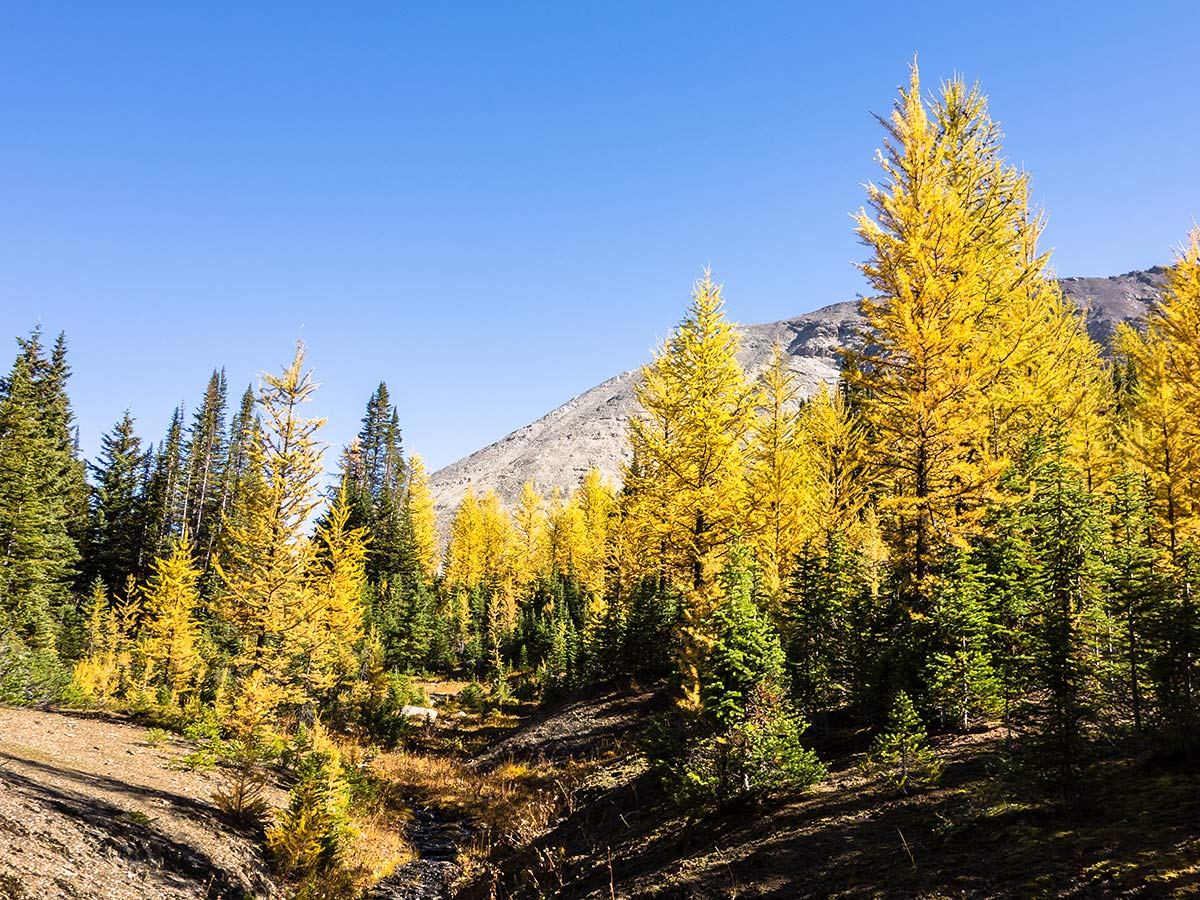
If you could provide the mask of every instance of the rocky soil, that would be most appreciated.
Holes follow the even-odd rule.
[[[170,900],[266,898],[281,896],[270,879],[257,837],[232,831],[222,823],[210,801],[214,776],[181,768],[179,760],[190,750],[177,739],[152,746],[146,729],[112,717],[32,709],[0,709],[0,897],[4,900],[56,900],[60,898],[104,898],[108,900],[163,898]],[[282,793],[273,791],[270,799],[278,805]]]

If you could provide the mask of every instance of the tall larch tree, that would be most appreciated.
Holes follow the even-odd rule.
[[[886,179],[883,185],[868,184],[869,207],[857,215],[857,233],[873,254],[861,268],[878,296],[860,303],[871,332],[849,371],[865,396],[883,502],[891,517],[892,542],[899,550],[912,596],[927,604],[931,588],[927,581],[942,548],[962,539],[983,509],[999,469],[989,444],[983,391],[989,371],[985,323],[990,314],[990,287],[996,265],[994,249],[984,241],[976,221],[981,200],[959,184],[978,184],[981,190],[1002,189],[989,180],[996,170],[989,160],[957,155],[953,140],[945,141],[922,98],[918,72],[914,63],[908,90],[902,89],[891,118],[881,121],[888,135],[878,158]]]
[[[409,457],[406,472],[403,517],[411,532],[412,552],[422,577],[427,584],[431,583],[437,574],[439,562],[439,547],[433,499],[423,459],[415,453]]]
[[[1169,724],[1184,743],[1196,741],[1196,696],[1200,679],[1200,621],[1195,598],[1200,572],[1200,227],[1196,227],[1167,273],[1167,285],[1160,305],[1151,311],[1144,336],[1125,326],[1118,336],[1118,346],[1134,374],[1123,404],[1128,411],[1123,438],[1132,466],[1148,481],[1157,541],[1169,561],[1174,585],[1171,600],[1161,612],[1160,632],[1163,646],[1159,693]]]
[[[632,497],[636,497],[648,546],[660,546],[666,575],[687,591],[680,662],[684,706],[697,707],[699,703],[699,668],[712,643],[710,620],[717,598],[714,579],[723,566],[728,546],[742,519],[745,490],[743,445],[752,415],[753,392],[736,357],[740,341],[735,326],[725,319],[721,289],[708,269],[694,287],[689,311],[650,364],[643,368],[636,392],[641,412],[630,423],[629,435],[634,461],[624,475]]]
[[[249,449],[246,484],[226,522],[226,550],[213,564],[224,589],[220,607],[223,617],[237,629],[240,644],[236,664],[240,677],[280,686],[287,660],[284,643],[304,625],[314,552],[307,534],[308,522],[321,502],[322,448],[315,436],[325,419],[303,417],[302,408],[317,389],[310,372],[304,371],[305,347],[299,342],[292,362],[278,375],[263,373],[258,406],[262,422]],[[286,692],[279,691],[278,699],[286,699]]]
[[[547,520],[544,497],[537,489],[533,481],[526,481],[523,486],[513,516],[515,547],[515,560],[516,580],[519,587],[526,588],[546,571],[547,563]]]
[[[761,377],[756,402],[757,410],[750,429],[747,457],[747,512],[749,536],[767,594],[776,601],[804,538],[801,525],[802,501],[805,487],[800,444],[800,402],[798,388],[787,366],[787,357],[780,345],[776,343],[770,365]]]
[[[344,489],[335,498],[329,514],[316,531],[317,552],[310,578],[309,601],[303,624],[295,638],[298,655],[302,657],[301,672],[304,690],[311,696],[332,700],[349,684],[357,670],[358,650],[363,640],[363,594],[366,583],[367,531],[365,527],[349,528],[351,510]]]

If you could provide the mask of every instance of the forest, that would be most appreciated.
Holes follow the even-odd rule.
[[[802,399],[781,347],[764,376],[750,381],[736,360],[740,340],[714,273],[704,270],[679,323],[641,372],[629,462],[618,485],[592,471],[570,493],[527,483],[513,509],[488,490],[466,493],[446,535],[439,535],[424,463],[401,442],[402,417],[383,382],[367,401],[360,431],[327,478],[320,419],[305,416],[316,387],[299,343],[290,362],[243,391],[214,370],[193,412],[176,409],[166,435],[148,442],[128,412],[104,435],[98,459],[81,459],[69,395],[71,371],[66,337],[28,333],[0,385],[0,701],[122,711],[190,737],[227,772],[217,801],[230,816],[259,822],[279,871],[299,884],[345,867],[356,791],[352,747],[396,747],[414,727],[404,707],[426,704],[418,679],[457,681],[498,709],[542,704],[615,682],[659,685],[671,698],[641,748],[671,800],[697,815],[806,791],[826,776],[819,738],[837,732],[861,735],[863,772],[901,795],[937,783],[941,764],[930,738],[999,724],[1007,767],[1065,809],[1087,791],[1096,754],[1118,745],[1194,760],[1200,730],[1200,227],[1183,237],[1144,327],[1123,326],[1106,347],[1089,338],[1082,312],[1062,295],[1040,241],[1045,217],[1031,202],[1029,175],[1009,162],[983,92],[958,78],[925,90],[915,68],[882,127],[879,172],[854,220],[868,292],[860,305],[869,327],[841,355],[841,379]],[[269,770],[282,764],[290,773],[288,805],[271,814],[261,796]]]

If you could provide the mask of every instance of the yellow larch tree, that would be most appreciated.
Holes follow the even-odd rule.
[[[802,528],[802,504],[805,488],[800,439],[801,414],[798,388],[787,366],[787,358],[778,342],[774,349],[771,363],[761,377],[756,400],[756,414],[750,427],[747,456],[747,520],[748,536],[762,573],[764,587],[771,598],[777,600],[788,571],[805,537]]]
[[[309,696],[333,697],[351,682],[357,672],[358,650],[363,640],[363,593],[366,583],[367,529],[349,527],[352,509],[344,484],[333,502],[328,517],[316,528],[317,553],[309,581],[309,601],[303,626],[298,632],[294,654],[303,661],[299,668],[304,688]]]
[[[551,493],[547,514],[548,530],[548,563],[550,571],[561,577],[573,577],[579,568],[586,536],[586,528],[582,511],[574,492],[564,502],[560,488],[555,487]]]
[[[868,185],[869,208],[857,214],[857,233],[874,253],[861,267],[878,296],[860,304],[871,331],[849,372],[865,395],[883,507],[890,515],[891,537],[918,598],[927,595],[930,570],[942,547],[960,543],[973,532],[1005,464],[995,418],[1002,399],[988,393],[1006,374],[1025,346],[997,351],[996,336],[1004,334],[1014,313],[1010,295],[1043,271],[1044,259],[1031,256],[1025,178],[1000,158],[999,131],[988,117],[984,98],[957,79],[943,86],[941,102],[934,102],[932,116],[921,96],[919,74],[914,63],[908,90],[902,89],[891,117],[883,122],[888,135],[879,157],[886,183]]]
[[[734,325],[725,318],[721,289],[708,269],[694,287],[691,304],[685,318],[660,349],[651,365],[644,366],[636,392],[641,412],[630,421],[629,436],[634,462],[624,472],[628,495],[637,499],[633,508],[642,516],[641,539],[649,546],[659,545],[664,574],[685,590],[680,663],[685,708],[699,704],[699,668],[713,641],[711,615],[717,601],[715,577],[742,522],[745,495],[744,444],[753,409],[753,392],[736,357],[741,341]]]
[[[803,488],[799,503],[799,532],[801,542],[818,541],[825,544],[836,535],[853,542],[858,539],[864,511],[870,500],[865,432],[859,417],[850,410],[842,391],[822,384],[801,412],[798,433],[798,453]]]
[[[582,527],[582,544],[577,553],[576,574],[582,586],[597,600],[602,600],[605,593],[609,564],[609,533],[616,500],[615,493],[610,483],[606,482],[598,469],[593,467],[589,470],[581,484],[574,493],[574,500],[579,510]]]
[[[144,666],[143,680],[147,685],[162,688],[172,705],[180,705],[196,692],[205,669],[204,655],[201,645],[201,631],[197,616],[200,600],[198,586],[200,572],[194,561],[189,539],[185,536],[173,540],[166,554],[154,560],[149,581],[141,596],[144,621],[139,640],[139,655]]]
[[[427,583],[431,583],[437,574],[439,559],[439,548],[433,498],[423,460],[419,455],[413,454],[407,463],[405,498],[407,517],[411,525],[414,547],[421,574]]]
[[[941,94],[930,103],[951,189],[960,199],[965,213],[965,246],[977,261],[978,286],[987,300],[974,319],[985,352],[980,393],[988,431],[990,458],[1008,460],[1019,454],[1030,437],[1065,433],[1070,458],[1095,482],[1101,481],[1108,461],[1107,432],[1102,421],[1108,385],[1098,347],[1088,335],[1082,312],[1064,296],[1049,269],[1050,254],[1037,247],[1044,228],[1044,214],[1031,208],[1029,175],[1008,164],[1001,154],[1002,130],[989,114],[987,99],[978,88],[956,77],[943,85]]]
[[[131,663],[131,643],[129,631],[122,627],[122,618],[111,604],[102,582],[98,579],[93,584],[86,599],[83,656],[75,665],[73,674],[74,684],[88,701],[103,705],[116,698],[122,687],[128,681]]]
[[[517,616],[515,573],[515,542],[512,521],[494,490],[488,490],[480,503],[481,566],[487,591],[487,639],[495,660],[499,660],[499,649],[502,642],[516,626]]]
[[[1200,226],[1194,229],[1167,274],[1168,279],[1161,304],[1150,312],[1144,336],[1124,325],[1118,335],[1118,349],[1134,370],[1126,405],[1129,413],[1123,436],[1130,459],[1153,485],[1156,513],[1165,546],[1176,563],[1183,544],[1200,539]]]
[[[519,587],[526,587],[544,573],[547,567],[547,518],[544,498],[532,481],[526,481],[523,486],[513,516],[515,536],[515,578]]]
[[[316,388],[310,372],[304,370],[305,347],[298,342],[293,360],[280,375],[264,374],[257,405],[262,423],[249,449],[247,467],[253,472],[225,524],[225,551],[213,563],[223,588],[220,606],[220,615],[237,629],[241,646],[235,663],[243,679],[262,669],[267,677],[258,681],[263,686],[280,683],[286,661],[285,643],[304,623],[309,604],[309,576],[312,570],[313,545],[307,534],[308,522],[321,502],[322,450],[314,435],[326,420],[301,416],[301,405],[311,400]]]
[[[478,497],[469,486],[456,511],[451,523],[449,539],[446,549],[444,569],[446,581],[449,586],[470,589],[478,585],[483,580],[482,555],[482,520]]]

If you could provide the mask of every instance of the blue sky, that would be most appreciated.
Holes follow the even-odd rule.
[[[195,405],[211,368],[226,365],[235,394],[263,368],[278,368],[302,333],[322,386],[312,412],[329,417],[326,441],[347,442],[375,384],[386,379],[400,407],[406,442],[436,468],[506,434],[612,374],[641,363],[681,315],[692,279],[709,262],[724,283],[731,316],[745,322],[774,320],[854,296],[864,286],[851,264],[864,255],[850,229],[882,135],[870,112],[886,113],[915,52],[927,86],[955,71],[979,79],[1007,133],[1006,152],[1031,172],[1060,275],[1109,275],[1166,261],[1200,210],[1195,102],[1200,4],[1164,2],[1142,12],[1123,4],[740,4],[673,3],[415,4],[75,4],[5,3],[0,10],[0,336],[65,329],[76,374],[71,387],[85,452],[94,455],[102,431],[130,406],[144,436],[157,441],[173,405]]]

